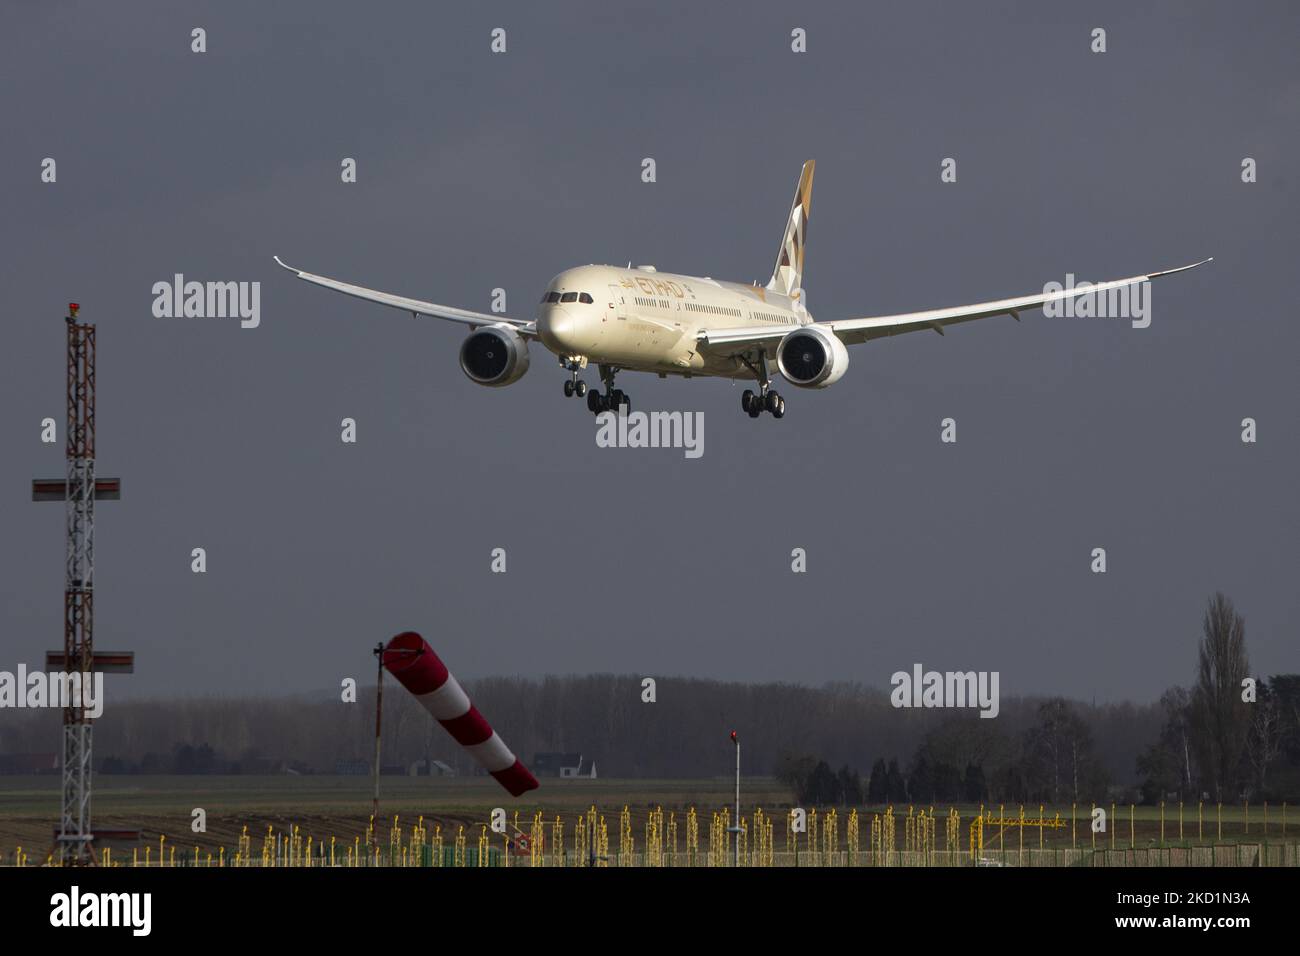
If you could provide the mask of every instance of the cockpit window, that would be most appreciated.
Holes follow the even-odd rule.
[[[543,300],[545,303],[555,303],[560,301],[560,293],[554,291],[547,294]]]
[[[559,301],[563,303],[569,303],[577,301],[578,294],[575,292],[566,292],[561,296]]]
[[[585,292],[582,292],[579,297],[579,302],[586,304],[593,304],[593,299],[591,295]]]

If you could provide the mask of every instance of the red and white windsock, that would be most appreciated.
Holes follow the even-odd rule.
[[[421,635],[408,631],[393,637],[383,651],[383,665],[476,760],[515,797],[538,787],[537,780],[509,749],[471,702],[461,686]]]

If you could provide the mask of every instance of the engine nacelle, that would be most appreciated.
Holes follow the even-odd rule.
[[[529,367],[529,355],[526,342],[513,327],[503,324],[480,327],[467,338],[460,349],[459,362],[464,373],[477,384],[492,387],[509,385],[523,376]]]
[[[777,352],[777,362],[781,373],[791,384],[805,388],[825,388],[837,382],[846,372],[849,361],[847,349],[841,340],[831,332],[814,326],[808,326],[788,333],[780,342]]]

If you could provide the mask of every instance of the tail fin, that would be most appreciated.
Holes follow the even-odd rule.
[[[801,288],[803,272],[815,161],[809,160],[804,163],[772,276],[766,286],[769,290],[788,296],[792,295]]]

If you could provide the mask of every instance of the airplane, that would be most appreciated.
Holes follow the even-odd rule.
[[[564,383],[564,396],[585,397],[589,411],[598,414],[631,404],[628,395],[614,385],[617,372],[634,371],[686,377],[708,376],[755,381],[758,391],[744,389],[741,409],[754,419],[766,411],[779,419],[785,415],[785,399],[771,387],[774,369],[794,387],[821,389],[841,380],[850,362],[846,346],[913,331],[931,330],[942,335],[948,326],[981,318],[1009,315],[1019,321],[1020,313],[1053,302],[1114,289],[1195,268],[1211,259],[1159,272],[1055,291],[947,308],[883,316],[815,321],[808,311],[802,286],[815,162],[809,159],[803,166],[770,280],[762,286],[657,271],[652,265],[630,266],[588,265],[562,271],[547,284],[534,320],[475,312],[369,289],[293,268],[274,256],[276,263],[306,281],[359,298],[422,315],[464,324],[472,329],[460,349],[459,364],[466,376],[479,385],[497,387],[517,382],[529,368],[529,342],[539,341],[571,375]],[[594,362],[605,390],[589,389],[579,374]]]

